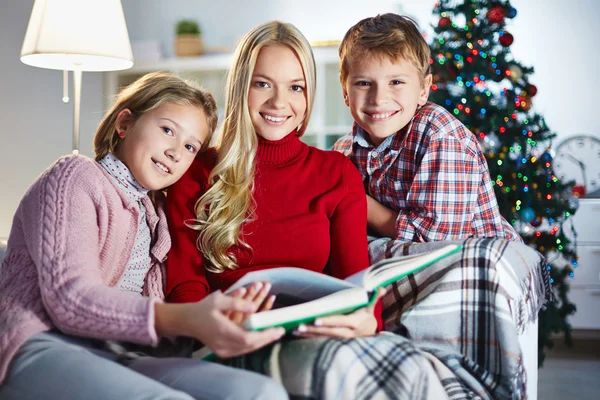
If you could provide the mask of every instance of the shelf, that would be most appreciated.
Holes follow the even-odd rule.
[[[304,141],[319,148],[330,148],[337,139],[350,131],[352,127],[352,119],[343,99],[339,78],[339,63],[337,47],[333,46],[313,47],[317,72],[317,85],[313,110]],[[233,53],[205,54],[198,57],[185,57],[136,62],[131,69],[106,73],[105,90],[106,108],[109,108],[115,96],[121,88],[133,82],[144,74],[157,71],[169,71],[183,78],[194,79],[213,94],[219,110],[219,118],[221,122],[225,99],[224,91],[228,69],[233,59]]]
[[[157,61],[143,61],[135,62],[133,67],[127,70],[121,71],[118,74],[127,75],[137,75],[157,71],[171,71],[175,72],[196,71],[217,71],[228,70],[233,58],[233,53],[216,53],[212,54],[207,54],[196,57],[179,57],[156,60]],[[336,47],[317,47],[312,50],[315,57],[315,63],[318,65],[328,65],[337,64],[339,61]]]

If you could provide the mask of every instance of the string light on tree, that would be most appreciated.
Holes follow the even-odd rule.
[[[551,334],[563,332],[570,338],[570,328],[566,319],[575,309],[568,297],[568,279],[573,274],[577,259],[574,228],[567,229],[565,223],[576,211],[579,202],[572,192],[572,186],[560,181],[553,172],[553,152],[550,144],[555,135],[547,126],[542,116],[536,113],[533,100],[539,90],[530,79],[534,69],[515,60],[510,49],[515,37],[505,28],[519,14],[508,0],[439,0],[433,10],[438,22],[431,43],[433,83],[430,99],[448,109],[476,135],[486,156],[496,195],[502,215],[517,228],[525,241],[552,260],[547,266],[559,300],[540,314],[539,354],[543,359],[545,346],[549,346]],[[574,193],[582,195],[576,187]]]

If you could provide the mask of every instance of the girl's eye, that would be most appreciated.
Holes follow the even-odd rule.
[[[167,127],[162,127],[163,132],[169,136],[174,136],[174,134],[172,130],[173,129],[171,129]]]
[[[261,88],[268,88],[269,86],[270,85],[266,82],[262,81],[257,81],[256,83],[255,81],[255,86]]]
[[[404,83],[403,81],[399,80],[393,80],[389,83],[392,85],[400,85]]]
[[[185,148],[192,153],[195,153],[196,151],[196,150],[195,146],[188,144],[184,146],[186,147]]]
[[[303,87],[299,85],[292,85],[291,88],[294,92],[302,92],[304,91],[304,87]]]

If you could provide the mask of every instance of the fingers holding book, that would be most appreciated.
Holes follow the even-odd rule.
[[[250,312],[243,312],[234,310],[225,312],[225,315],[233,322],[238,325],[241,325],[246,318],[254,312],[259,312],[271,310],[276,299],[274,295],[268,296],[272,285],[268,282],[255,282],[247,288],[242,286],[229,295],[232,297],[245,300],[254,304],[256,311]]]
[[[375,305],[385,293],[385,289],[379,288],[375,300],[367,306],[346,315],[336,315],[324,317],[316,319],[312,325],[302,324],[292,333],[297,336],[306,338],[324,336],[340,338],[352,338],[370,336],[375,334],[377,329],[377,321],[374,315],[374,309]]]
[[[199,340],[220,358],[227,358],[248,353],[280,339],[285,333],[284,328],[272,328],[257,332],[250,332],[245,330],[228,318],[226,314],[237,313],[242,314],[251,313],[257,309],[256,304],[246,299],[225,295],[219,292],[214,292],[202,301],[195,303],[189,303],[181,305],[191,307],[191,311],[195,314],[195,318],[186,319],[192,326],[187,330],[191,331],[185,336],[190,336]],[[255,293],[254,300],[261,296]]]

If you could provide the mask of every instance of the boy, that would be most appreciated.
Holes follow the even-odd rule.
[[[494,237],[517,241],[523,240],[500,214],[490,178],[487,164],[476,138],[465,126],[442,107],[427,101],[432,78],[429,70],[430,50],[414,22],[406,17],[388,13],[360,21],[347,32],[340,46],[340,77],[345,101],[355,121],[352,132],[337,141],[333,148],[347,155],[362,173],[367,193],[369,228],[379,235],[401,240],[424,241],[452,240],[470,237]]]

